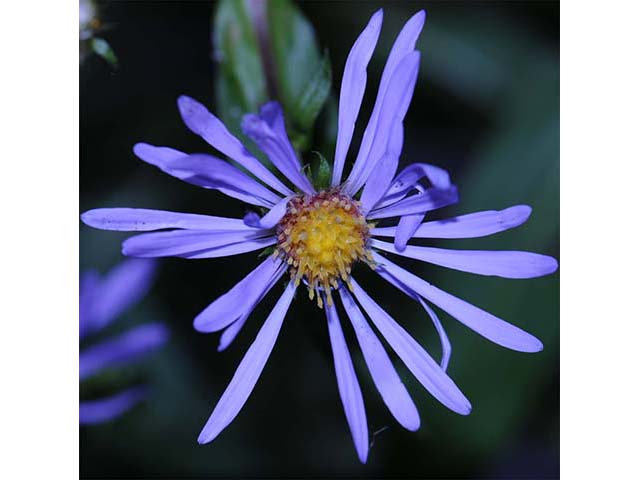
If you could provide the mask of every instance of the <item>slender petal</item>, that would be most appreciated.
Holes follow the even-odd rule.
[[[168,338],[168,331],[164,325],[157,323],[151,323],[135,327],[121,335],[84,349],[80,354],[80,381],[105,369],[116,367],[132,361],[151,351],[155,350],[164,344]]]
[[[191,252],[179,255],[177,257],[191,259],[216,258],[235,255],[257,250],[264,249],[278,242],[275,236],[270,236],[257,239],[223,245],[219,247],[195,252]]]
[[[153,260],[133,259],[126,259],[113,268],[101,279],[91,305],[90,323],[85,326],[85,334],[94,333],[104,328],[128,308],[140,300],[148,292],[154,277],[156,264]]]
[[[423,223],[415,232],[413,237],[420,238],[445,238],[450,239],[483,237],[520,226],[527,221],[531,213],[531,207],[524,205],[518,205],[499,211],[483,211],[451,218]],[[392,237],[397,236],[396,227],[385,227],[383,228],[374,228],[371,232],[373,236]]]
[[[94,313],[93,315],[94,304],[99,294],[99,287],[101,283],[100,275],[95,270],[91,270],[82,273],[80,279],[79,310],[79,335],[81,339],[91,331],[94,324]]]
[[[123,242],[122,253],[128,256],[147,257],[185,256],[194,253],[243,242],[273,235],[269,231],[263,230],[224,232],[218,232],[207,230],[173,230],[140,234],[129,238]]]
[[[270,229],[276,226],[277,224],[287,212],[287,207],[291,198],[290,196],[284,198],[280,201],[265,215],[261,218],[256,212],[249,212],[244,218],[244,222],[247,226],[264,229]]]
[[[237,415],[250,395],[264,367],[273,348],[282,325],[283,320],[294,296],[295,288],[294,283],[290,282],[258,333],[255,340],[248,350],[236,371],[230,383],[220,399],[198,438],[200,444],[207,443],[215,439],[223,429],[227,427]]]
[[[410,288],[424,298],[437,306],[480,335],[497,344],[513,350],[525,352],[537,352],[542,350],[543,346],[539,340],[530,334],[485,311],[441,290],[398,266],[389,260],[374,252],[373,256],[378,265],[376,272],[391,283],[390,278],[395,278]]]
[[[141,401],[146,397],[146,389],[143,387],[134,387],[111,396],[97,400],[87,401],[81,401],[79,405],[79,421],[81,425],[91,425],[103,423],[118,417],[130,409]]]
[[[390,86],[385,92],[380,111],[380,115],[375,124],[371,149],[371,155],[358,155],[357,159],[345,185],[345,192],[354,195],[362,187],[377,166],[381,158],[387,150],[390,136],[394,126],[398,122],[402,122],[406,113],[416,83],[420,59],[420,52],[414,51],[406,56],[398,65],[390,79]]]
[[[356,281],[352,279],[354,294],[380,332],[409,369],[425,388],[439,401],[446,407],[459,414],[466,415],[471,412],[471,405],[469,401],[444,371],[415,340],[376,303],[363,290]]]
[[[422,213],[441,208],[458,202],[458,194],[456,186],[452,186],[446,189],[431,188],[422,193],[403,199],[391,205],[374,210],[368,214],[367,218],[371,219],[384,218]]]
[[[387,152],[380,161],[379,166],[372,173],[365,184],[360,200],[362,204],[361,209],[365,216],[376,204],[388,189],[397,169],[401,152],[403,139],[403,126],[401,122],[396,122],[392,131]]]
[[[440,339],[442,354],[440,365],[443,370],[447,369],[451,354],[451,344],[442,324],[435,313],[422,299],[419,295],[396,278],[390,275],[384,277],[387,281],[404,293],[406,295],[420,303],[427,313],[435,327]]]
[[[216,157],[205,154],[186,154],[177,150],[166,147],[158,147],[143,143],[139,143],[134,146],[134,153],[142,160],[157,167],[166,173],[189,183],[209,189],[216,189],[229,196],[245,202],[261,206],[270,207],[279,201],[280,197],[232,165]]]
[[[287,187],[258,160],[251,155],[237,138],[231,134],[222,122],[212,114],[200,103],[185,95],[178,97],[178,106],[184,122],[191,131],[200,136],[209,144],[248,170],[252,174],[277,191],[284,195],[290,195],[294,193]]]
[[[409,240],[413,237],[415,232],[419,227],[425,217],[425,213],[419,213],[415,214],[412,214],[401,217],[397,227],[394,243],[396,250],[400,251],[404,251]]]
[[[315,192],[309,180],[302,172],[302,167],[287,135],[284,126],[284,117],[278,102],[270,102],[261,107],[260,115],[250,114],[244,116],[242,122],[243,132],[255,142],[258,146],[269,158],[274,165],[297,187],[304,192],[310,194]]]
[[[246,301],[243,307],[245,310],[241,317],[239,318],[225,329],[221,335],[219,342],[218,349],[219,352],[224,350],[232,343],[246,322],[247,319],[255,308],[269,292],[280,279],[286,270],[286,264],[283,263],[278,271],[272,277],[267,286],[262,288],[262,292],[259,298],[256,300],[248,307]]]
[[[348,152],[356,122],[366,87],[367,75],[367,67],[377,43],[381,28],[383,16],[383,12],[381,8],[372,16],[367,25],[352,47],[345,64],[340,91],[338,122],[338,130],[331,185],[335,187],[340,184],[346,157]]]
[[[399,423],[405,428],[412,431],[418,430],[420,423],[420,418],[416,407],[395,369],[382,344],[365,319],[357,305],[347,290],[342,287],[339,291],[345,309],[351,321],[366,363],[376,386],[389,410]]]
[[[339,392],[354,444],[361,462],[366,464],[369,446],[368,428],[365,409],[362,394],[336,310],[334,305],[326,305],[325,309],[327,317],[330,338]]]
[[[539,277],[555,272],[558,266],[557,262],[553,257],[524,251],[491,251],[469,250],[453,250],[410,245],[400,252],[391,244],[373,238],[370,243],[374,247],[388,252],[458,270],[483,275],[518,279]]]
[[[147,209],[137,208],[100,208],[87,211],[81,215],[82,222],[92,227],[105,230],[118,231],[149,231],[167,229],[185,229],[227,231],[246,231],[250,230],[241,219],[230,218]]]
[[[212,303],[194,319],[194,328],[198,331],[206,333],[218,331],[228,326],[246,314],[247,316],[254,307],[273,284],[281,277],[285,270],[282,260],[270,256],[230,290]]]
[[[408,108],[413,92],[415,81],[406,85],[401,85],[397,82],[396,71],[402,68],[402,63],[414,50],[416,41],[422,30],[425,18],[425,12],[421,10],[408,20],[395,41],[387,60],[380,83],[374,108],[364,133],[363,138],[354,167],[349,178],[350,182],[356,180],[366,165],[376,164],[387,148],[387,141],[378,139],[380,130],[379,123],[385,121],[380,118],[389,112],[390,106],[398,107],[397,112],[393,115],[397,116],[396,122],[401,128],[402,120]],[[387,100],[386,95],[391,87],[397,89],[400,96],[396,104]],[[356,183],[350,191],[354,192],[359,189]],[[364,173],[364,178],[362,182],[366,181],[368,173]],[[372,167],[369,172],[377,171]],[[389,174],[393,176],[395,170]]]

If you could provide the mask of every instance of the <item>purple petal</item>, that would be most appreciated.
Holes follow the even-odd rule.
[[[346,157],[348,152],[356,122],[366,87],[367,75],[367,66],[371,58],[380,34],[383,16],[383,12],[381,8],[372,17],[352,47],[346,61],[340,89],[337,141],[331,185],[335,187],[340,184]]]
[[[81,339],[90,332],[95,321],[93,310],[94,310],[94,301],[98,298],[101,281],[100,275],[95,271],[91,270],[82,273],[80,279],[79,310],[79,335]]]
[[[387,151],[391,133],[395,124],[403,121],[416,83],[420,59],[420,52],[414,51],[406,56],[399,64],[391,77],[390,86],[385,93],[379,116],[376,122],[370,151],[365,154],[359,153],[352,170],[346,182],[345,191],[353,196],[364,184],[370,175],[376,168],[381,158]]]
[[[158,147],[143,143],[139,143],[134,146],[134,153],[142,160],[157,167],[166,173],[189,183],[209,189],[216,189],[229,196],[251,204],[268,207],[278,202],[280,197],[230,164],[218,158],[204,154],[188,154],[166,147]]]
[[[385,193],[389,187],[397,169],[402,146],[403,136],[403,126],[401,122],[396,122],[393,128],[387,152],[380,161],[379,165],[372,173],[365,184],[360,200],[362,204],[361,208],[362,212],[366,215]]]
[[[207,230],[173,230],[173,231],[146,233],[131,237],[123,242],[122,253],[127,256],[144,257],[155,257],[178,256],[189,258],[192,254],[196,254],[226,246],[241,243],[274,235],[270,231],[263,230],[225,232],[218,232]]]
[[[233,323],[244,315],[248,315],[253,308],[283,274],[286,268],[281,260],[270,256],[230,290],[212,303],[194,319],[194,328],[198,331],[205,333],[218,331]]]
[[[244,325],[249,316],[255,308],[280,279],[287,268],[287,265],[283,263],[277,273],[273,275],[266,287],[262,287],[262,291],[260,296],[257,300],[253,301],[251,305],[247,307],[247,302],[244,303],[244,312],[240,318],[226,328],[221,335],[218,347],[218,352],[225,350],[234,340]]]
[[[535,253],[520,251],[493,251],[471,250],[454,250],[409,245],[401,252],[397,251],[394,245],[372,238],[371,245],[376,248],[399,255],[462,271],[483,275],[518,279],[533,278],[550,274],[556,271],[558,265],[556,260],[552,257]]]
[[[135,208],[100,208],[87,211],[81,215],[82,222],[92,227],[105,230],[120,231],[149,231],[165,229],[184,229],[230,231],[245,231],[249,230],[242,219],[229,218],[158,210]]]
[[[367,460],[369,445],[368,429],[365,409],[362,394],[336,310],[334,305],[326,305],[325,310],[328,322],[330,341],[332,349],[339,393],[350,430],[360,461],[364,464]]]
[[[391,205],[374,210],[367,215],[368,219],[386,218],[398,216],[403,216],[412,214],[425,213],[429,211],[438,209],[458,202],[458,194],[456,186],[452,186],[446,189],[432,188],[426,190],[426,191],[401,200]]]
[[[389,344],[422,385],[439,401],[446,407],[459,414],[466,415],[471,412],[471,405],[469,401],[445,372],[413,338],[386,312],[366,294],[353,278],[352,281],[354,294],[373,322]]]
[[[294,283],[290,282],[258,333],[256,338],[248,350],[237,369],[230,383],[220,399],[198,438],[200,444],[207,443],[215,439],[223,429],[229,425],[240,411],[254,387],[264,367],[273,348],[282,325],[283,320],[294,296],[295,288]]]
[[[309,180],[302,172],[302,167],[287,135],[284,126],[284,117],[278,102],[269,102],[262,107],[259,115],[249,114],[244,116],[242,122],[242,129],[245,134],[252,139],[278,169],[297,187],[305,193],[311,194],[315,192]]]
[[[113,368],[130,362],[162,346],[168,340],[168,331],[164,325],[157,323],[151,323],[138,326],[116,337],[87,348],[80,353],[80,381],[107,368]]]
[[[90,319],[84,326],[84,334],[89,334],[103,329],[128,308],[140,300],[148,291],[154,278],[156,264],[153,260],[131,259],[126,259],[110,270],[95,287],[96,291],[91,302],[90,313]]]
[[[191,259],[216,258],[235,255],[257,250],[264,249],[278,242],[275,236],[262,238],[224,245],[219,247],[205,250],[178,255],[178,257]]]
[[[485,211],[424,223],[416,230],[413,236],[417,238],[445,238],[449,239],[466,238],[476,238],[490,235],[516,227],[526,222],[531,213],[531,207],[524,205],[518,205],[499,211]],[[396,227],[373,228],[371,232],[373,236],[392,237],[397,236]]]
[[[409,105],[415,85],[415,78],[405,83],[399,81],[398,71],[406,67],[403,63],[414,51],[415,43],[423,28],[425,17],[425,11],[420,11],[408,20],[395,41],[387,60],[380,83],[374,108],[364,133],[359,152],[348,182],[354,184],[349,191],[355,193],[364,182],[371,172],[375,171],[374,167],[387,149],[387,140],[383,129],[388,127],[381,127],[386,121],[385,116],[396,117],[395,121],[401,125]],[[393,100],[386,97],[391,89]],[[372,164],[371,168],[367,172],[366,167]]]
[[[442,350],[442,356],[440,364],[441,368],[445,371],[447,370],[451,354],[451,345],[447,334],[441,322],[436,314],[420,297],[416,295],[416,298],[421,305],[429,315],[439,336]]]
[[[403,251],[406,247],[409,240],[414,236],[415,232],[419,227],[426,215],[422,213],[417,213],[401,217],[397,227],[394,243],[395,248],[399,251]]]
[[[389,410],[399,423],[405,428],[412,431],[418,430],[420,423],[420,418],[415,405],[397,373],[382,344],[365,319],[352,297],[345,289],[341,288],[339,292],[345,309],[351,321],[368,368],[376,386]]]
[[[111,396],[97,400],[79,402],[79,423],[82,425],[93,425],[102,423],[118,417],[146,398],[146,388],[142,387],[134,387]]]
[[[485,311],[441,290],[398,266],[389,260],[374,252],[373,256],[378,265],[376,272],[391,283],[390,278],[395,278],[429,301],[437,306],[480,335],[497,344],[513,350],[525,352],[537,352],[542,350],[543,346],[539,340],[530,334]]]
[[[286,186],[258,160],[251,155],[237,138],[231,134],[222,122],[207,110],[202,104],[187,96],[183,95],[178,98],[178,107],[185,123],[190,130],[201,137],[212,146],[238,163],[270,187],[284,195],[290,195],[294,193]]]
[[[276,226],[279,221],[283,218],[287,211],[287,207],[291,198],[290,196],[283,199],[273,206],[269,212],[261,218],[260,218],[258,214],[254,212],[249,212],[244,218],[244,223],[248,226],[256,228],[270,229]]]
[[[451,344],[444,328],[434,311],[425,303],[419,295],[394,277],[390,275],[384,277],[387,281],[404,293],[406,295],[420,303],[429,316],[433,323],[439,336],[442,350],[442,356],[440,364],[441,368],[446,372],[451,354]]]

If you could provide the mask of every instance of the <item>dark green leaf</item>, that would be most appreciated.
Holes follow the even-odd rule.
[[[311,153],[315,154],[315,158],[311,163],[311,177],[315,190],[323,190],[328,188],[330,184],[332,173],[332,166],[320,152],[314,151]]]

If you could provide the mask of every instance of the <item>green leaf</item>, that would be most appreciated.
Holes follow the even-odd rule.
[[[241,135],[240,123],[244,114],[258,111],[259,107],[268,101],[267,83],[258,41],[245,2],[236,0],[221,0],[214,15],[212,38],[218,67],[216,73],[216,96],[219,114],[226,125],[235,135]]]
[[[304,149],[307,145],[315,122],[330,93],[331,85],[331,68],[328,53],[321,54],[312,26],[293,2],[289,0],[271,0],[267,6],[268,25],[271,57],[268,62],[275,68],[276,92],[278,99],[282,104],[289,122],[289,133],[295,148]]]
[[[91,44],[91,50],[95,53],[101,57],[106,61],[113,67],[117,67],[117,58],[113,50],[107,41],[99,37],[95,37],[90,40]]]
[[[311,178],[313,185],[316,190],[324,190],[328,188],[330,184],[332,173],[332,166],[320,152],[314,151],[313,152],[316,156],[314,160],[311,163]]]

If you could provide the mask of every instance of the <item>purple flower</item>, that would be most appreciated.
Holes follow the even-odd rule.
[[[94,271],[87,271],[81,276],[80,289],[80,340],[102,331],[130,306],[141,299],[147,292],[153,279],[155,264],[154,260],[131,259],[123,262],[114,268],[102,278]],[[107,369],[126,365],[163,345],[169,336],[165,326],[156,322],[137,326],[119,335],[84,348],[80,353],[80,381],[84,380]],[[145,398],[145,387],[135,386],[108,397],[89,401],[81,401],[79,409],[80,424],[95,424],[110,420],[120,415]]]
[[[132,208],[95,209],[82,214],[83,222],[96,228],[121,231],[163,231],[132,236],[123,243],[123,254],[140,257],[174,256],[191,259],[219,257],[272,248],[274,253],[229,291],[217,299],[195,318],[194,327],[201,332],[223,331],[218,350],[224,350],[236,336],[255,307],[288,271],[290,279],[275,306],[265,321],[198,438],[200,444],[212,441],[233,421],[253,389],[274,346],[288,309],[301,280],[326,314],[339,392],[360,461],[367,462],[369,435],[363,399],[335,305],[338,297],[353,327],[364,359],[384,403],[402,426],[413,431],[421,426],[418,412],[377,333],[381,335],[428,392],[453,411],[465,415],[471,412],[471,404],[446,372],[450,351],[449,341],[438,318],[428,303],[435,305],[492,342],[517,351],[538,352],[543,344],[535,337],[485,311],[447,293],[393,263],[378,252],[386,252],[476,274],[514,278],[531,278],[549,274],[558,269],[555,258],[522,251],[464,251],[408,245],[410,238],[474,238],[493,234],[524,224],[532,210],[525,205],[424,222],[425,213],[458,202],[457,191],[445,170],[429,164],[413,164],[396,174],[403,143],[403,121],[415,87],[420,57],[414,46],[424,24],[425,12],[419,11],[405,25],[396,40],[384,68],[375,105],[349,175],[344,180],[343,172],[365,87],[366,71],[381,29],[382,11],[377,11],[357,39],[347,59],[340,92],[337,145],[330,188],[317,192],[305,174],[286,133],[283,114],[277,102],[267,103],[258,113],[244,116],[242,130],[263,151],[282,176],[278,177],[252,156],[215,116],[193,99],[183,96],[178,99],[178,107],[187,127],[243,169],[208,154],[189,154],[167,147],[138,144],[133,148],[137,157],[186,182],[218,191],[247,203],[268,209],[264,217],[252,212],[240,219]],[[440,335],[444,356],[439,365],[387,312],[381,308],[350,274],[353,263],[364,262],[391,284],[422,305]],[[377,228],[372,220],[398,218],[397,226]],[[379,238],[394,238],[393,244]]]

